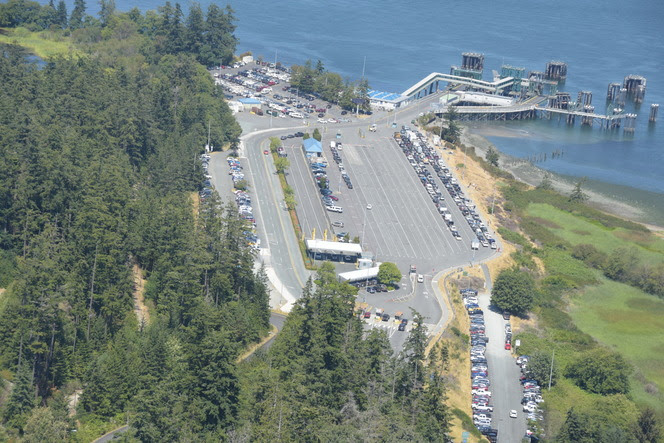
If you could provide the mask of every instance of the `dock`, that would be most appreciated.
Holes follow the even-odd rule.
[[[636,125],[637,114],[624,112],[625,104],[629,99],[638,105],[644,101],[647,82],[643,76],[632,74],[626,76],[621,83],[612,81],[607,88],[606,103],[600,108],[608,110],[606,115],[596,114],[592,91],[584,90],[579,91],[574,102],[570,93],[558,91],[558,87],[565,82],[568,72],[567,63],[560,61],[548,61],[545,71],[527,71],[522,67],[503,65],[500,72],[493,70],[493,81],[483,81],[484,54],[467,52],[462,54],[461,67],[452,66],[449,74],[433,72],[403,92],[401,96],[406,104],[442,90],[448,91],[433,112],[440,116],[453,106],[460,120],[471,121],[483,120],[506,121],[533,119],[563,119],[569,125],[574,125],[578,121],[581,125],[611,130],[623,127],[625,133],[633,133]],[[651,104],[649,120],[652,125],[656,122],[659,104]],[[447,82],[445,89],[441,87],[440,82]],[[490,100],[481,95],[496,97]]]

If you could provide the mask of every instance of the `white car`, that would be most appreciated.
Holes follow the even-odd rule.
[[[372,205],[371,204],[367,204],[366,207],[367,210],[371,210],[372,209]]]
[[[510,418],[517,418],[517,411],[515,410],[511,410],[509,414]]]
[[[417,279],[417,280],[419,283],[423,283],[424,281],[424,276],[422,274],[418,274]]]

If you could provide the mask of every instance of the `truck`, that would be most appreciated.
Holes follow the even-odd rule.
[[[476,250],[478,250],[479,249],[480,243],[478,239],[476,238],[471,241],[471,249]]]

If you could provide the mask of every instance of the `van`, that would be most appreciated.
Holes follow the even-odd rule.
[[[337,145],[335,141],[330,141],[330,148],[332,149],[336,149]]]
[[[331,206],[326,206],[326,209],[331,212],[343,213],[343,209],[342,207],[330,205]]]

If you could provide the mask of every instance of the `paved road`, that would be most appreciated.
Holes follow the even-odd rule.
[[[399,310],[410,316],[411,307],[424,315],[430,331],[444,323],[449,315],[440,300],[436,299],[431,283],[434,276],[446,269],[485,259],[495,252],[488,250],[470,251],[468,236],[462,241],[454,240],[397,144],[392,139],[391,123],[408,124],[420,113],[428,111],[428,104],[437,100],[437,96],[431,96],[410,107],[390,113],[378,112],[371,117],[342,124],[330,124],[327,130],[323,129],[323,147],[329,152],[329,142],[340,131],[344,145],[342,156],[355,187],[352,192],[342,183],[339,194],[344,210],[345,230],[359,236],[364,232],[363,247],[376,253],[378,261],[394,261],[403,272],[402,290],[397,293],[364,295],[372,306],[382,308],[392,315]],[[235,115],[244,130],[242,160],[250,184],[262,249],[259,258],[266,266],[273,289],[273,308],[300,297],[301,289],[310,274],[304,267],[271,158],[263,154],[269,143],[269,136],[280,136],[300,130],[312,130],[316,126],[315,119],[307,129],[299,125],[301,120],[260,117],[245,113]],[[305,174],[296,167],[303,158],[291,157],[290,185],[310,191],[295,193],[303,212],[313,214],[302,221],[308,229],[315,226],[319,232],[329,226],[329,216],[322,208],[309,171]],[[411,292],[405,276],[411,264],[415,264],[426,280],[411,298],[406,296]],[[214,182],[227,176],[227,165],[214,155],[209,166]],[[299,139],[287,139],[285,146],[299,146]],[[376,133],[367,132],[371,123],[379,125]],[[331,173],[330,178],[333,187],[337,176]],[[400,339],[394,338],[395,348],[399,349]],[[372,203],[373,209],[366,210],[366,203]],[[276,124],[286,127],[270,130]],[[458,220],[457,225],[461,226],[465,222]],[[285,293],[285,301],[278,293]],[[336,165],[332,161],[329,170]]]
[[[129,428],[129,426],[123,426],[119,428],[112,431],[93,441],[93,443],[106,443],[121,437],[121,434],[125,433]]]
[[[470,250],[470,240],[474,235],[443,185],[439,183],[463,240],[455,240],[394,138],[391,122],[410,124],[408,112],[398,111],[398,118],[378,117],[374,120],[380,123],[375,134],[367,130],[373,118],[347,125],[313,125],[322,127],[323,156],[328,160],[327,174],[332,192],[339,200],[335,204],[344,208],[343,214],[333,214],[325,211],[300,145],[287,141],[286,147],[291,163],[289,182],[295,189],[298,215],[308,237],[315,228],[317,237],[321,238],[324,229],[330,229],[330,221],[342,221],[345,227],[332,229],[335,233],[348,232],[351,238],[358,236],[365,251],[372,252],[377,260],[395,262],[403,274],[401,291],[387,294],[368,294],[361,289],[359,300],[368,302],[371,308],[381,308],[391,315],[400,310],[409,316],[411,307],[425,316],[431,328],[448,317],[433,294],[431,283],[433,277],[442,270],[486,259],[496,252],[485,248],[475,251]],[[330,141],[341,142],[343,147],[339,152],[344,167],[354,185],[351,191],[342,180],[339,166],[333,161]],[[404,297],[412,291],[405,274],[413,263],[426,279],[413,297]],[[337,265],[340,272],[348,269],[343,265]]]
[[[243,146],[241,160],[250,189],[257,225],[258,234],[261,239],[261,250],[257,261],[265,264],[268,277],[275,289],[271,303],[272,307],[285,309],[300,296],[302,288],[311,273],[305,269],[290,218],[283,201],[283,193],[271,157],[263,154],[263,150],[269,148],[269,137],[280,130],[264,130],[243,136]],[[222,189],[224,185],[222,181],[227,179],[228,166],[223,155],[213,155],[210,164],[210,173],[217,189]]]
[[[483,266],[485,277],[487,283],[486,292],[479,294],[479,303],[484,313],[486,328],[486,334],[490,340],[487,345],[486,354],[489,370],[489,376],[491,383],[492,401],[494,409],[492,417],[492,426],[498,430],[498,442],[520,442],[525,433],[526,427],[526,413],[522,412],[521,399],[521,385],[519,381],[520,371],[510,351],[504,350],[505,336],[504,326],[506,322],[500,314],[489,309],[491,287],[491,281],[487,268]],[[519,416],[515,419],[508,416],[511,409],[516,409]]]
[[[267,342],[263,346],[263,348],[267,349],[271,347],[274,342],[274,339],[278,333],[282,330],[287,316],[278,313],[272,312],[270,316],[270,324],[274,325],[277,329],[277,333]]]

